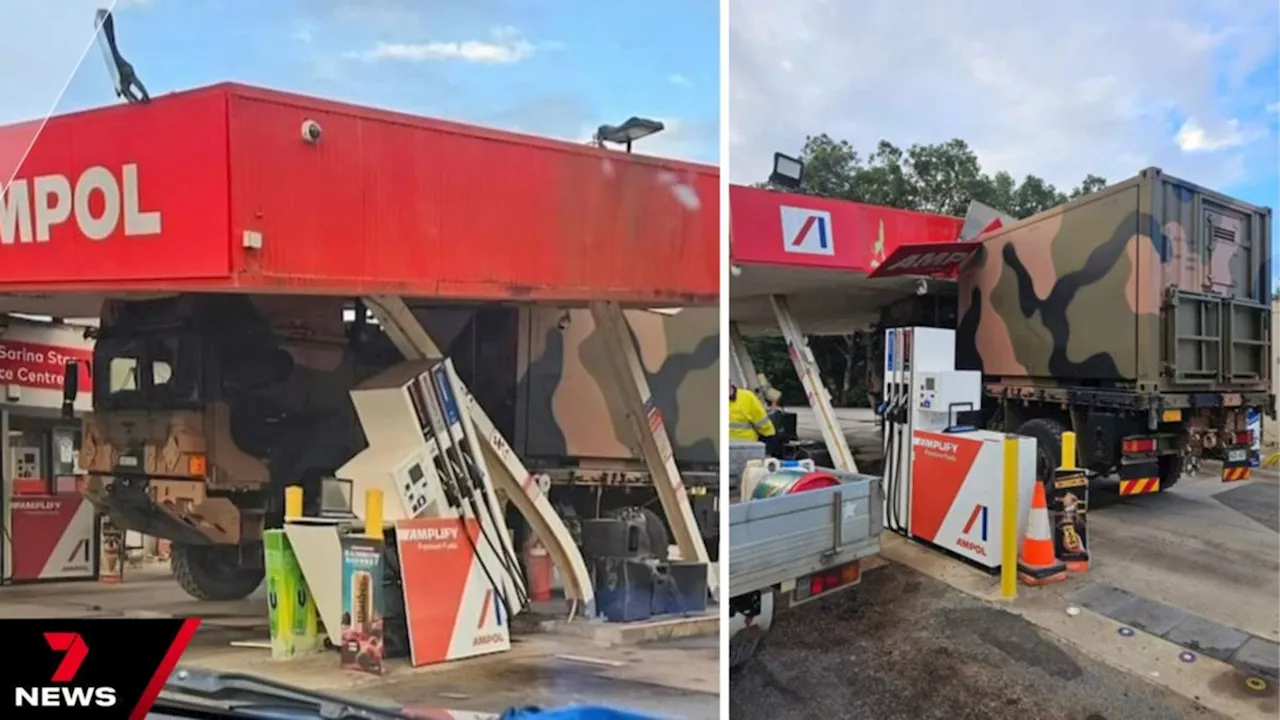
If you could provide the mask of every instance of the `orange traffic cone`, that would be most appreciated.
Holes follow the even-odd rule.
[[[1039,586],[1065,580],[1067,576],[1065,564],[1056,558],[1055,554],[1043,484],[1037,480],[1034,484],[1033,499],[1027,523],[1027,529],[1018,564],[1018,578],[1024,585]]]

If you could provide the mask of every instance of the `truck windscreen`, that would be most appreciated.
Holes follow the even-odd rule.
[[[96,342],[93,379],[95,408],[106,410],[185,408],[199,403],[201,399],[200,374],[200,355],[197,338],[191,333],[170,332],[166,333],[110,334]]]

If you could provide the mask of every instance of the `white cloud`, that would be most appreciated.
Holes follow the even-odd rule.
[[[772,3],[759,0],[730,0],[730,137],[732,181],[742,183],[763,179],[774,151],[798,151],[806,134],[826,133],[853,142],[865,155],[881,137],[902,146],[963,138],[974,148],[986,169],[1038,175],[1061,187],[1070,187],[1092,172],[1116,181],[1152,164],[1210,186],[1228,186],[1253,172],[1270,172],[1276,151],[1257,150],[1251,143],[1277,140],[1249,114],[1276,98],[1274,90],[1247,87],[1247,75],[1275,59],[1277,4],[1243,0],[1204,3],[1197,0],[1090,0],[1064,5],[993,0],[983,3],[812,0]]]
[[[1270,113],[1280,113],[1280,101],[1278,101],[1269,103],[1266,107],[1266,111]]]
[[[692,87],[691,81],[683,75],[678,73],[674,73],[668,76],[668,82],[671,84],[679,87],[688,88]]]
[[[313,31],[308,26],[298,26],[291,34],[291,38],[299,42],[310,44],[313,40]]]
[[[396,61],[417,62],[450,60],[486,64],[507,64],[516,63],[531,57],[538,47],[523,37],[516,28],[506,26],[491,29],[489,40],[433,41],[419,43],[381,42],[370,50],[346,53],[346,57],[370,62],[383,61]]]
[[[1245,137],[1240,131],[1238,121],[1233,119],[1226,122],[1219,132],[1211,133],[1205,130],[1195,119],[1191,118],[1185,121],[1180,127],[1175,136],[1175,142],[1183,152],[1211,152],[1239,146],[1245,142]]]

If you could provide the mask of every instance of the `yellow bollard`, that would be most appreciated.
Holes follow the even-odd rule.
[[[365,537],[377,540],[384,540],[384,535],[383,519],[384,515],[384,500],[382,491],[377,489],[370,489],[366,491],[365,508]]]
[[[303,517],[304,495],[302,486],[297,485],[285,487],[285,520],[290,521],[299,519]]]
[[[1061,437],[1061,448],[1062,456],[1060,462],[1061,469],[1070,470],[1076,469],[1076,436],[1074,432],[1070,431],[1064,431]]]
[[[1001,598],[1008,600],[1015,599],[1017,592],[1017,557],[1018,539],[1017,534],[1019,510],[1018,485],[1018,469],[1019,457],[1018,438],[1014,436],[1006,436],[1004,440],[1004,453],[1002,520],[1002,545],[1000,578]]]

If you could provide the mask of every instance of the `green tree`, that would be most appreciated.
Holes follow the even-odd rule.
[[[963,216],[970,200],[976,200],[1021,219],[1105,187],[1106,180],[1090,173],[1068,194],[1039,177],[1029,174],[1019,183],[1008,172],[985,173],[972,149],[961,138],[935,144],[915,144],[905,149],[882,139],[873,152],[863,158],[849,142],[821,134],[807,138],[799,158],[805,163],[805,173],[800,193],[918,211]]]
[[[1030,174],[1018,181],[1006,171],[984,172],[974,151],[960,138],[934,144],[913,144],[905,149],[882,139],[871,153],[863,157],[850,142],[823,134],[807,137],[799,158],[805,163],[801,194],[963,217],[971,200],[976,200],[1019,219],[1025,218],[1105,187],[1107,181],[1091,173],[1067,193],[1041,178]],[[852,334],[810,338],[810,346],[836,403],[857,406],[866,402],[866,389],[861,379],[866,374],[867,350],[863,337]],[[758,368],[783,395],[784,404],[804,404],[804,394],[787,357],[785,343],[781,338],[750,338],[747,345]],[[767,183],[758,183],[757,187],[772,187]]]
[[[810,336],[808,341],[833,400],[837,405],[852,406],[863,405],[866,401],[866,389],[860,381],[865,373],[866,348],[855,334],[832,336]],[[771,385],[782,393],[782,405],[803,405],[807,402],[805,392],[791,364],[784,339],[780,337],[748,337],[745,343],[758,372],[766,377]]]

